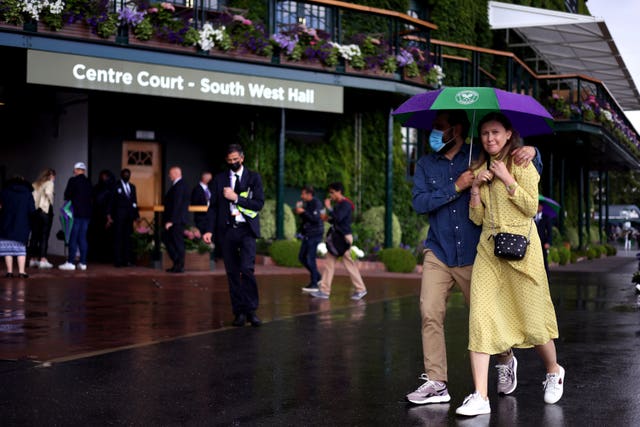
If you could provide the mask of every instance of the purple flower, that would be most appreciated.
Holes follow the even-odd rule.
[[[119,21],[130,25],[135,26],[139,24],[144,18],[146,12],[134,11],[128,8],[124,8],[119,11],[118,16]]]

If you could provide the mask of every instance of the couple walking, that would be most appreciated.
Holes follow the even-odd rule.
[[[488,237],[499,231],[527,235],[538,206],[539,157],[533,147],[521,147],[519,136],[507,117],[499,113],[491,113],[483,118],[478,126],[482,147],[478,152],[470,153],[471,147],[464,143],[470,127],[465,111],[458,110],[442,110],[436,117],[430,139],[433,152],[421,158],[417,165],[413,191],[413,207],[419,214],[428,214],[430,227],[426,242],[420,300],[424,365],[423,384],[406,397],[413,404],[445,403],[451,400],[447,386],[447,366],[444,327],[447,299],[453,287],[457,282],[470,309],[469,328],[469,350],[475,390],[456,411],[457,415],[472,416],[491,413],[487,388],[490,355],[498,354],[498,394],[510,394],[516,390],[518,362],[511,348],[535,348],[545,364],[544,399],[545,403],[556,403],[563,395],[564,369],[557,363],[554,339],[558,337],[558,330],[543,262],[541,246],[537,233],[529,233],[530,245],[523,260],[511,261],[496,257],[493,252],[493,241]],[[475,159],[470,168],[468,162],[470,154]]]

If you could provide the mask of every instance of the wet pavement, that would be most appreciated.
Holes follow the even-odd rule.
[[[446,323],[452,403],[414,407],[404,402],[404,395],[418,386],[422,363],[418,308],[419,274],[365,273],[369,293],[361,303],[349,300],[349,282],[346,276],[336,277],[332,299],[316,301],[299,291],[307,276],[301,270],[272,267],[257,268],[261,300],[260,316],[265,322],[261,328],[232,328],[226,281],[222,271],[176,275],[140,268],[114,269],[100,265],[83,272],[45,272],[24,280],[1,280],[0,335],[0,419],[3,425],[90,425],[405,426],[471,425],[476,426],[631,426],[640,424],[640,300],[629,279],[638,266],[633,253],[553,268],[551,292],[559,322],[558,356],[567,373],[564,398],[556,405],[545,405],[542,400],[543,366],[533,350],[515,350],[519,361],[518,388],[512,396],[498,397],[495,392],[495,372],[490,372],[491,415],[465,419],[453,414],[472,387],[466,343],[467,310],[459,293],[452,294]]]

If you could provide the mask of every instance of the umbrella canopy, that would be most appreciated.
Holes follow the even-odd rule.
[[[552,218],[556,218],[560,210],[560,204],[554,200],[549,198],[542,195],[538,196],[540,204],[543,206],[543,214],[544,214]]]
[[[545,108],[535,99],[527,95],[523,95],[489,87],[448,87],[437,90],[415,95],[398,107],[393,113],[404,126],[425,129],[431,129],[434,120],[439,110],[466,110],[471,124],[470,135],[477,136],[476,125],[485,114],[499,111],[507,116],[522,137],[553,132],[553,118]]]
[[[69,241],[74,220],[72,204],[71,201],[66,201],[60,210],[60,220],[65,239],[65,244],[69,244]]]

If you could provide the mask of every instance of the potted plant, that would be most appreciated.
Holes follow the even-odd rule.
[[[132,244],[132,251],[138,264],[143,265],[148,265],[150,260],[151,253],[154,247],[153,232],[153,225],[146,219],[142,218],[136,222],[132,236],[131,234]]]

